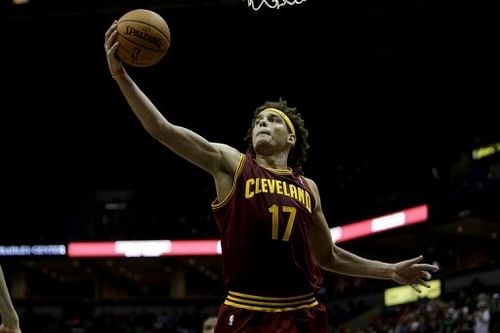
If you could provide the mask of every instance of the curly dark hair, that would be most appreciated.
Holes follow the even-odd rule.
[[[280,110],[288,116],[294,125],[296,134],[296,140],[295,144],[292,148],[288,157],[288,166],[291,167],[294,172],[301,174],[304,172],[302,167],[307,158],[307,150],[310,147],[308,141],[309,132],[304,125],[304,121],[297,108],[288,106],[286,101],[280,98],[279,101],[268,101],[254,110],[254,116],[252,120],[252,124],[245,137],[245,140],[248,144],[247,152],[255,154],[252,139],[252,130],[255,124],[256,117],[264,110],[267,108],[275,108]]]

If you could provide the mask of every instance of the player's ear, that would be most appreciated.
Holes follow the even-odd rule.
[[[288,137],[288,142],[293,145],[295,145],[296,140],[296,136],[294,134],[290,134]]]

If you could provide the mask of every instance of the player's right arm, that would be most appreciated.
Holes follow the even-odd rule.
[[[405,285],[409,285],[418,292],[421,292],[421,286],[430,287],[427,281],[431,279],[431,272],[436,272],[439,267],[425,263],[421,263],[422,256],[393,263],[389,263],[370,259],[359,256],[338,246],[333,242],[327,221],[323,212],[318,188],[315,182],[307,178],[306,180],[314,196],[316,203],[313,214],[314,224],[312,246],[313,254],[322,268],[331,272],[337,273],[349,276],[361,277],[379,279],[390,279],[398,283]]]
[[[109,69],[113,77],[117,83],[131,108],[149,134],[180,156],[212,174],[216,179],[219,184],[220,178],[232,177],[237,167],[240,157],[240,153],[235,149],[226,145],[210,142],[196,133],[186,128],[171,123],[163,116],[151,101],[135,83],[126,72],[116,54],[118,44],[116,40],[116,22],[114,22],[105,34],[105,47]]]
[[[1,266],[0,267],[0,314],[1,320],[0,329],[0,333],[21,333],[19,326],[19,318],[17,313],[12,303],[10,295],[8,291],[7,287]]]

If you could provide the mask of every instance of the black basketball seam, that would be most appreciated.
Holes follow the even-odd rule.
[[[127,39],[124,35],[120,34],[120,37],[139,47],[149,50],[149,51],[160,52],[160,53],[168,51],[168,47],[166,50],[159,50],[153,49],[143,45],[141,45],[128,38]]]
[[[127,20],[122,20],[117,23],[119,24],[127,22],[130,22],[141,23],[148,26],[149,27],[155,30],[167,39],[170,44],[170,37],[166,36],[162,31],[153,26],[149,23],[143,21],[137,20],[125,19]]]

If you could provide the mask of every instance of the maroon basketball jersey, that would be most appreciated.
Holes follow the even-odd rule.
[[[236,173],[233,188],[228,196],[221,202],[214,202],[212,206],[215,218],[220,230],[223,255],[223,271],[226,287],[236,295],[250,296],[257,299],[280,299],[297,295],[311,295],[319,290],[322,279],[321,271],[317,262],[313,257],[310,246],[313,223],[312,213],[315,206],[315,201],[302,176],[295,174],[290,170],[278,170],[265,168],[258,165],[251,154],[243,155]],[[260,295],[265,297],[254,297],[250,295]]]

